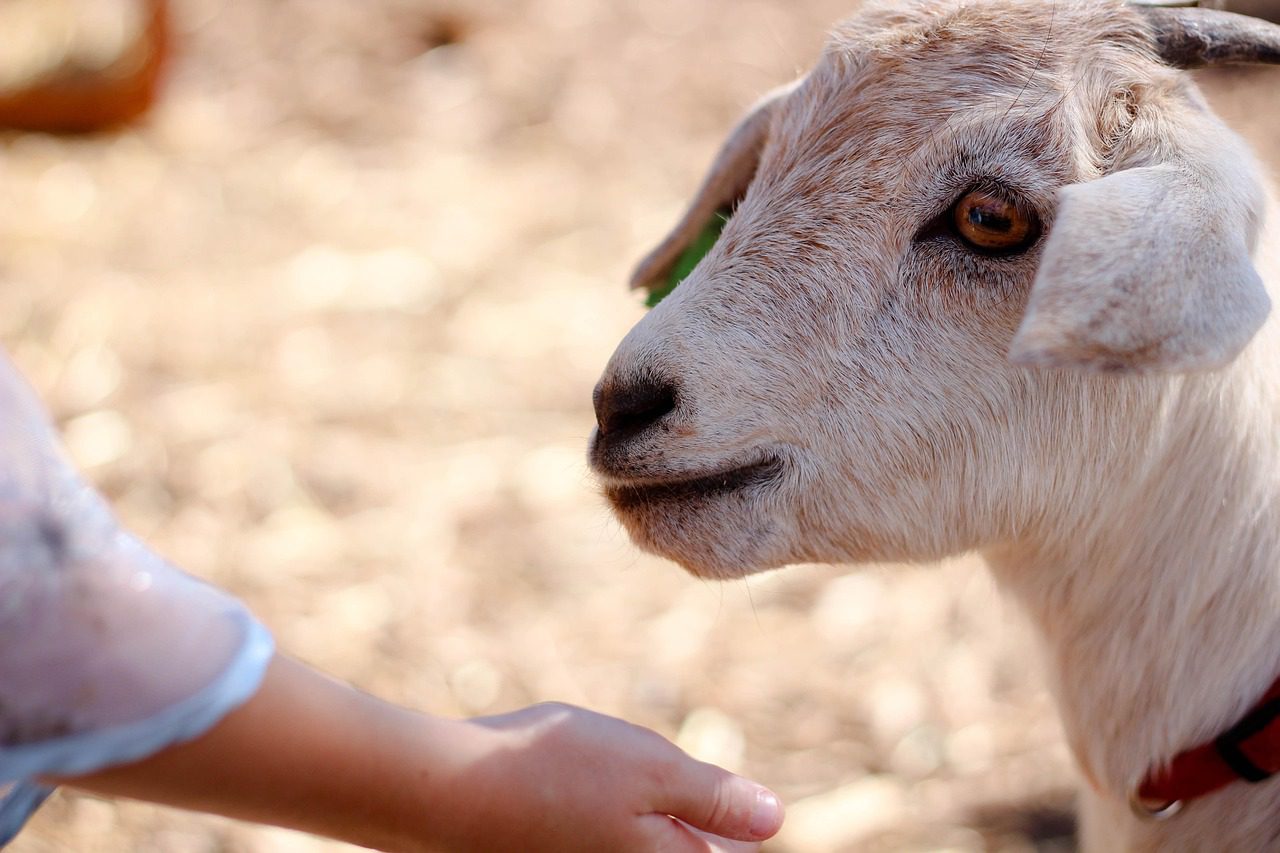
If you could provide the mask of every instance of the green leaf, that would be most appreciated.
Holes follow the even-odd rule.
[[[675,289],[677,285],[687,277],[710,251],[718,239],[732,212],[723,208],[714,214],[711,219],[678,258],[664,283],[649,291],[645,301],[647,307],[652,308],[658,304]]]

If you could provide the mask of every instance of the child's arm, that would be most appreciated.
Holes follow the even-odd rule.
[[[542,705],[500,717],[458,722],[415,713],[384,703],[289,659],[275,658],[258,693],[197,740],[168,748],[140,762],[56,782],[108,795],[128,797],[299,829],[384,850],[531,851],[704,851],[718,849],[667,816],[672,815],[717,836],[756,841],[776,833],[783,816],[776,797],[753,783],[692,759],[658,735],[625,722],[569,706]]]
[[[60,780],[87,789],[291,827],[391,850],[555,851],[708,850],[708,846],[667,814],[722,835],[755,840],[772,834],[782,819],[776,800],[753,784],[689,758],[661,737],[614,719],[566,706],[539,706],[502,717],[466,722],[432,718],[388,705],[287,659],[273,658],[271,636],[236,600],[173,569],[120,527],[102,498],[85,485],[62,454],[38,400],[0,351],[0,662],[0,784],[0,837],[2,846],[47,793],[32,777]]]

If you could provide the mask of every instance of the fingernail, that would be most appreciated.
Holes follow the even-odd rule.
[[[771,837],[780,829],[783,818],[783,807],[777,796],[772,792],[766,789],[760,789],[757,793],[756,803],[752,811],[749,828],[754,837],[758,839],[763,839]]]

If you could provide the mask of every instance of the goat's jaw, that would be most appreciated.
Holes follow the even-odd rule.
[[[788,467],[784,456],[776,452],[759,451],[743,463],[720,467],[715,470],[659,479],[641,478],[633,480],[608,476],[603,492],[637,546],[676,562],[697,577],[729,579],[777,567],[793,561],[782,553],[789,516],[779,495],[787,478]]]
[[[606,495],[616,510],[622,512],[633,507],[654,504],[668,505],[678,510],[681,504],[691,501],[708,500],[748,489],[765,487],[781,475],[783,463],[779,457],[770,456],[756,462],[731,466],[711,472],[673,478],[635,482],[623,481],[606,485]]]

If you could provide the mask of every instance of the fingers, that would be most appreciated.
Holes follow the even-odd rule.
[[[689,827],[685,824],[679,825],[704,846],[698,850],[706,850],[712,853],[756,853],[761,849],[760,841],[745,841],[728,839]]]
[[[662,800],[657,804],[660,809],[696,828],[716,836],[744,841],[759,841],[773,836],[782,826],[784,812],[780,800],[768,789],[709,764],[686,759],[665,779]]]
[[[645,815],[641,819],[652,824],[649,830],[650,837],[654,839],[655,850],[660,850],[664,853],[758,853],[761,846],[758,841],[746,841],[730,840],[693,828],[681,821],[665,815]]]

